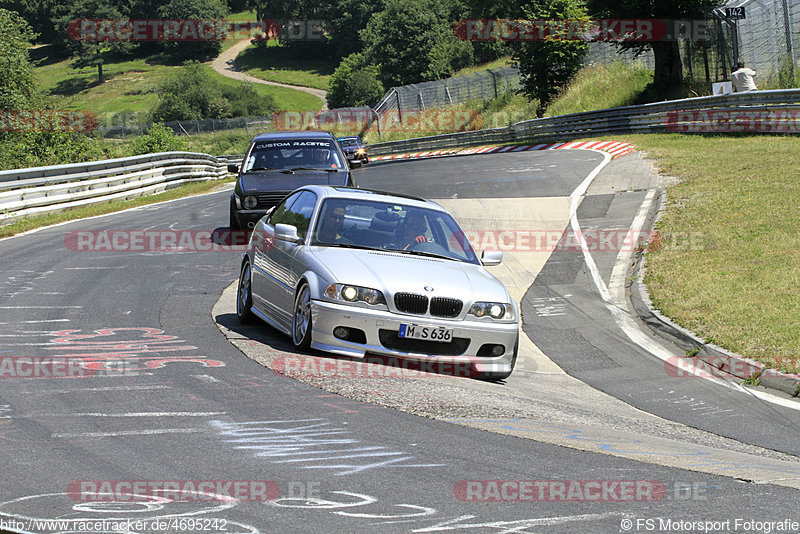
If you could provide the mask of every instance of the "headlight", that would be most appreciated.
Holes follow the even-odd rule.
[[[475,302],[468,313],[480,318],[488,316],[494,319],[505,319],[510,320],[514,318],[513,308],[510,304],[491,302]]]
[[[375,306],[380,305],[386,306],[386,302],[384,296],[381,291],[374,289],[358,286],[342,284],[331,284],[325,289],[325,294],[329,299],[351,303],[364,303]]]
[[[356,151],[356,154],[361,155],[363,155],[365,153],[365,149],[361,148]]]
[[[245,196],[243,200],[243,204],[245,209],[252,209],[256,207],[258,203],[258,201],[257,197],[250,195],[246,196]]]

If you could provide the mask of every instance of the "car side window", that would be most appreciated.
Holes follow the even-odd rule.
[[[298,192],[288,197],[277,206],[276,206],[269,219],[269,224],[273,226],[280,223],[287,224],[293,224],[285,219],[288,210],[292,205],[300,196],[303,192]]]
[[[316,204],[317,198],[313,192],[307,191],[303,191],[296,194],[296,198],[290,205],[288,201],[293,198],[287,199],[287,203],[288,208],[283,209],[279,215],[277,208],[272,224],[289,224],[295,226],[299,237],[304,238],[308,230],[312,213]]]

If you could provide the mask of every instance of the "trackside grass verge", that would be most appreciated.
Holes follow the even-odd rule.
[[[336,66],[335,62],[322,58],[317,59],[301,58],[289,46],[280,46],[277,40],[270,40],[266,46],[251,46],[244,50],[235,60],[236,67],[255,77],[265,80],[275,82],[327,90],[330,78]],[[284,107],[280,109],[296,110],[301,108]]]
[[[221,186],[229,180],[228,179],[187,183],[154,195],[138,197],[127,200],[115,201],[86,206],[78,208],[71,208],[63,211],[28,217],[24,217],[5,224],[0,224],[0,238],[9,237],[33,229],[65,222],[119,211],[135,207],[186,197],[207,193]],[[228,221],[221,221],[226,225]]]
[[[664,245],[646,252],[646,284],[653,302],[663,313],[708,341],[786,372],[800,372],[800,217],[796,216],[800,208],[800,138],[772,136],[704,136],[672,134],[652,134],[617,137],[647,152],[664,174],[681,178],[681,182],[668,188],[666,208],[656,226]]]

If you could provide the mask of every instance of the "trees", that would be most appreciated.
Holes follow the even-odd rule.
[[[365,46],[364,53],[369,62],[378,66],[378,77],[385,87],[397,86],[445,77],[470,64],[472,60],[472,43],[458,40],[453,31],[453,13],[449,4],[442,0],[387,0],[384,10],[372,16],[366,28],[359,34]]]
[[[714,8],[722,4],[722,0],[660,0],[656,2],[649,0],[587,0],[588,7],[592,15],[599,18],[642,19],[671,19],[682,20],[705,19]],[[657,42],[629,42],[620,44],[620,47],[640,51],[650,47],[653,51],[655,63],[654,84],[657,91],[664,91],[682,84],[682,65],[677,41],[659,41]]]
[[[322,12],[322,18],[329,22],[331,31],[330,43],[336,56],[340,58],[344,58],[362,50],[362,44],[358,37],[359,32],[365,28],[372,15],[382,10],[384,6],[384,0],[339,0],[337,1],[329,1]]]
[[[0,65],[0,110],[13,110],[26,109],[37,96],[33,69],[29,59],[27,50],[36,35],[25,21],[16,13],[0,8]]]
[[[384,89],[379,80],[377,67],[367,64],[363,54],[352,54],[342,61],[331,77],[327,99],[329,107],[333,108],[342,107],[354,107],[368,105],[373,105],[378,102],[384,93]]]
[[[56,30],[54,20],[63,15],[68,11],[74,0],[3,0],[0,2],[6,9],[18,13],[32,28],[39,36],[42,42],[49,42],[56,37]]]
[[[213,82],[205,71],[203,65],[197,61],[188,61],[178,72],[163,83],[157,90],[159,102],[152,112],[152,118],[154,122],[162,121],[191,120],[210,118],[222,118],[235,116],[266,115],[272,113],[276,108],[272,97],[259,95],[250,84],[243,82],[234,87],[220,87]]]
[[[224,0],[170,0],[167,4],[160,6],[157,11],[159,16],[164,19],[201,20],[224,19],[228,13],[228,8]],[[165,50],[174,56],[196,59],[209,59],[218,55],[222,48],[221,41],[204,41],[174,42],[167,42],[163,44]]]
[[[53,108],[53,103],[37,90],[33,69],[28,56],[28,49],[36,36],[27,23],[16,13],[0,8],[0,93],[0,110],[17,111]],[[11,131],[0,131],[0,168],[16,168],[100,159],[106,155],[101,146],[93,139],[80,132],[38,131],[33,127],[27,131],[14,131],[12,124]]]
[[[528,98],[540,102],[536,112],[541,115],[549,102],[562,86],[566,85],[581,67],[588,45],[583,41],[555,40],[511,41],[506,44],[512,53],[512,58],[518,65],[521,74],[522,90]],[[476,18],[499,19],[558,20],[588,20],[583,0],[503,0],[497,1],[471,0],[472,16]]]
[[[77,69],[95,65],[98,70],[98,83],[103,83],[103,64],[108,53],[125,54],[130,53],[135,47],[134,43],[127,41],[102,41],[76,40],[67,35],[67,29],[71,21],[82,19],[107,19],[116,20],[127,18],[127,13],[123,13],[112,0],[77,0],[71,7],[67,14],[56,20],[56,27],[60,37],[59,44],[65,47],[75,59],[70,66]]]

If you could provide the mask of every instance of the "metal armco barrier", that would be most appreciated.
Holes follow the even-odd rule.
[[[523,121],[506,127],[470,131],[373,144],[369,146],[370,154],[376,156],[440,149],[496,144],[560,141],[602,135],[632,133],[696,132],[713,133],[708,129],[697,128],[702,122],[704,114],[682,112],[705,112],[721,114],[725,112],[742,114],[765,115],[789,110],[800,111],[800,88],[701,97],[624,107]],[[800,117],[796,116],[795,122],[786,124],[784,129],[766,127],[762,130],[750,133],[800,133]],[[719,133],[730,133],[747,130],[730,128]]]
[[[240,161],[241,157],[224,156],[218,157],[205,154],[185,152],[167,152],[92,162],[0,171],[0,221],[25,216],[96,203],[125,199],[159,192],[179,184],[193,181],[224,178],[227,174],[227,164]]]

